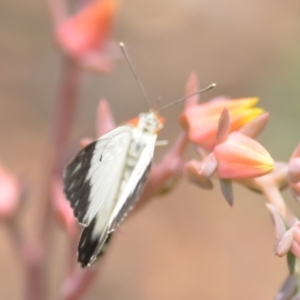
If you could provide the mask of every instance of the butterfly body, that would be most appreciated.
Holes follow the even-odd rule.
[[[119,126],[101,137],[82,150],[66,168],[64,174],[64,190],[67,198],[70,202],[75,215],[80,223],[85,226],[82,232],[78,248],[78,260],[83,267],[91,265],[103,251],[105,243],[134,206],[146,182],[151,166],[157,134],[163,126],[163,121],[155,111],[141,114],[135,121],[130,121],[128,125]]]

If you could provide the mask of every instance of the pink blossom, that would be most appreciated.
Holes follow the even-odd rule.
[[[228,137],[226,141],[218,145],[214,148],[213,152],[218,162],[217,175],[220,178],[233,179],[255,177],[270,173],[274,168],[274,161],[266,149],[256,141],[246,136],[239,132],[233,132]]]
[[[216,144],[216,139],[217,135],[219,118],[224,108],[228,109],[230,117],[230,132],[237,130],[258,116],[263,113],[263,109],[253,106],[258,102],[258,98],[248,98],[233,100],[222,97],[208,102],[190,106],[187,107],[180,117],[180,121],[183,128],[187,130],[190,141],[211,151]]]
[[[113,57],[112,44],[110,40],[117,8],[117,3],[113,0],[95,0],[82,8],[75,14],[65,19],[57,26],[56,33],[56,39],[59,45],[65,54],[77,62],[81,66],[96,70],[100,70],[104,72],[108,72],[112,69]]]
[[[18,208],[20,198],[20,194],[21,192],[19,183],[17,179],[7,168],[2,165],[0,165],[0,187],[1,185],[0,192],[0,217],[8,218],[13,216],[16,211]]]

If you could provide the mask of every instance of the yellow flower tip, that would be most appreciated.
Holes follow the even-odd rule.
[[[246,98],[249,104],[249,107],[252,107],[258,103],[260,99],[257,97],[253,97],[249,98]]]
[[[260,115],[266,111],[262,108],[259,107],[255,107],[251,109],[251,115],[253,115],[255,117]]]
[[[239,102],[239,107],[244,109],[246,108],[250,108],[254,106],[259,102],[259,98],[257,97],[252,97],[248,98],[245,98],[233,100],[236,101],[238,104]]]
[[[253,107],[255,108],[250,108],[246,110],[245,109],[244,116],[242,119],[243,121],[243,124],[245,124],[249,122],[259,116],[265,112],[265,110],[261,108],[257,107]]]
[[[239,112],[244,110],[248,108],[254,107],[259,100],[259,98],[255,97],[250,97],[252,98],[247,98],[231,99],[227,99],[225,104],[229,111],[235,111]]]
[[[245,157],[244,161],[249,165],[253,165],[252,166],[254,169],[259,170],[264,174],[261,175],[264,175],[272,171],[275,167],[275,163],[273,159],[270,155],[268,151],[264,148],[255,140],[247,137],[245,138],[241,138],[239,137],[240,133],[234,133],[234,136],[238,136],[238,138],[237,143],[241,142],[243,144],[236,144],[235,147],[240,148],[240,153],[244,152],[245,153]]]
[[[195,106],[186,108],[184,112],[180,117],[180,122],[182,126],[188,133],[190,140],[195,143],[203,146],[208,149],[212,150],[212,148],[215,144],[216,135],[220,116],[225,107],[228,109],[231,121],[230,131],[236,131],[265,112],[261,107],[254,107],[259,100],[257,97],[249,97],[251,98],[231,99],[220,99],[195,105]]]
[[[274,170],[275,166],[274,160],[270,157],[264,156],[263,159],[264,160],[260,162],[262,163],[258,165],[257,168],[259,171],[260,169],[263,174],[262,175],[268,174]]]
[[[234,115],[244,114],[246,112],[250,113],[260,112],[264,112],[264,110],[263,109],[259,107],[255,107],[254,105],[244,105],[243,103],[240,105],[236,105],[238,106],[229,109],[230,113]]]
[[[231,131],[235,131],[239,129],[262,114],[265,112],[264,109],[257,107],[253,107],[255,108],[249,108],[239,111],[240,112],[235,111],[231,113],[232,122],[231,123]]]

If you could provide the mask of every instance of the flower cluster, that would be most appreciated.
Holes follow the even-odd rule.
[[[233,202],[232,181],[243,185],[264,195],[267,201],[266,205],[271,214],[274,221],[275,233],[274,253],[280,257],[287,255],[289,275],[277,294],[276,299],[296,300],[300,298],[299,270],[296,268],[297,258],[300,259],[300,221],[286,205],[281,193],[285,188],[289,188],[296,200],[300,203],[300,143],[296,148],[288,163],[274,161],[269,153],[255,138],[265,127],[269,118],[269,113],[265,112],[260,108],[254,107],[258,100],[257,98],[234,99],[220,98],[214,99],[205,103],[198,103],[194,96],[193,100],[186,104],[186,108],[180,117],[180,121],[190,141],[196,148],[201,159],[185,162],[185,173],[187,178],[198,186],[208,189],[213,188],[212,178],[220,180],[221,190],[224,197],[231,206]],[[196,78],[192,74],[187,85],[187,91],[192,92],[198,89]]]
[[[228,190],[228,180],[236,180],[244,178],[253,178],[265,175],[274,169],[274,161],[266,149],[254,139],[263,129],[267,122],[269,115],[260,108],[254,106],[259,100],[256,98],[236,99],[219,98],[203,103],[194,103],[188,105],[180,117],[180,121],[187,134],[189,141],[194,144],[202,159],[201,161],[193,160],[186,164],[186,173],[187,177],[197,184],[206,188],[213,188],[211,180],[213,176],[225,182]],[[191,86],[191,82],[195,83],[194,91],[198,88],[193,74],[189,81],[188,85]],[[223,190],[225,195],[229,195],[232,192]],[[231,204],[231,199],[227,199]]]

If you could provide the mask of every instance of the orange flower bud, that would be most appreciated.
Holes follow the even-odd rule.
[[[113,23],[113,19],[115,15],[117,6],[115,0],[96,0],[91,3],[79,11],[78,13],[64,21],[58,28],[56,33],[58,42],[65,52],[74,58],[78,58],[83,55],[92,50],[98,50],[104,47],[108,40],[111,34]]]
[[[219,98],[214,100],[189,107],[187,107],[180,117],[180,121],[184,129],[188,131],[189,139],[194,143],[202,146],[209,150],[212,150],[216,143],[216,138],[218,127],[218,122],[221,114],[225,107],[228,109],[230,116],[230,132],[237,130],[258,116],[263,113],[263,109],[253,106],[258,102],[258,98],[249,98],[234,100],[223,98]]]
[[[256,141],[246,136],[239,132],[233,132],[228,137],[226,141],[218,145],[214,148],[213,152],[218,162],[217,175],[219,178],[230,179],[247,178],[261,176],[270,172],[274,169],[274,161],[266,149]]]

